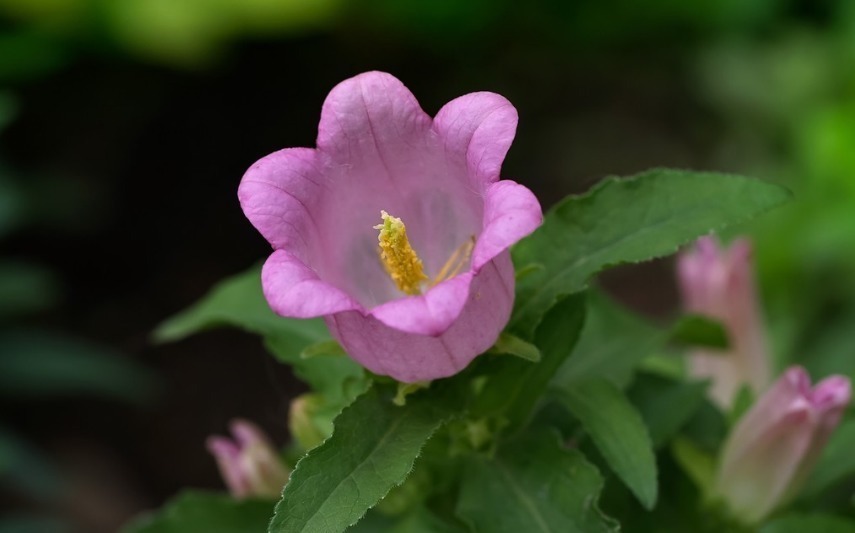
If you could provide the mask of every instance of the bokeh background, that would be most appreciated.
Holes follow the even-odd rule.
[[[0,0],[0,511],[0,531],[114,531],[133,514],[159,505],[183,486],[222,487],[203,440],[238,415],[263,425],[279,443],[285,442],[288,401],[303,390],[290,371],[265,354],[258,338],[235,331],[213,331],[176,344],[157,345],[149,335],[158,323],[194,302],[219,280],[255,264],[268,254],[267,245],[242,216],[235,194],[242,172],[259,157],[284,146],[313,146],[321,103],[335,83],[365,70],[387,70],[405,82],[431,115],[453,97],[480,89],[502,93],[518,107],[521,125],[503,173],[530,186],[547,206],[612,174],[630,174],[655,166],[732,171],[786,184],[797,193],[793,204],[741,229],[754,236],[763,295],[779,365],[799,360],[818,378],[835,371],[855,376],[855,3],[850,0],[538,0],[524,3],[495,0]],[[679,311],[670,260],[611,271],[602,282],[618,299],[654,318],[672,317]]]

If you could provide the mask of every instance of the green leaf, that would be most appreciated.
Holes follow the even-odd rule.
[[[426,441],[459,407],[460,403],[450,387],[454,385],[447,381],[434,384],[431,390],[411,396],[403,408],[392,404],[393,391],[373,387],[343,411],[336,420],[333,436],[300,460],[284,490],[269,531],[276,533],[336,533],[355,523],[393,488],[406,478]]]
[[[45,310],[57,302],[59,290],[58,285],[52,273],[44,266],[27,262],[11,261],[1,261],[0,266],[0,319],[5,319],[10,317]]]
[[[650,433],[651,440],[656,448],[662,447],[683,427],[701,406],[704,400],[708,386],[706,382],[691,382],[677,381],[660,376],[645,373],[641,373],[636,378],[627,394],[632,404],[637,407]]]
[[[125,526],[122,531],[126,533],[239,533],[265,531],[273,511],[273,502],[264,500],[237,500],[226,494],[191,491],[186,491],[167,504],[163,509],[140,517]]]
[[[154,333],[155,339],[160,342],[167,342],[179,340],[203,330],[223,326],[234,326],[275,340],[283,351],[287,348],[296,358],[307,346],[330,339],[326,328],[321,319],[298,320],[281,317],[271,311],[262,292],[260,278],[260,267],[254,267],[217,284],[202,300],[188,309],[167,320],[158,327]]]
[[[550,394],[579,420],[611,468],[647,509],[654,507],[657,495],[657,469],[651,439],[639,413],[621,392],[612,384],[600,378],[551,388]]]
[[[539,362],[541,358],[541,354],[537,346],[507,332],[502,332],[494,345],[489,351],[490,353],[514,355],[530,362]]]
[[[314,357],[325,356],[346,356],[347,354],[338,342],[334,340],[326,340],[311,345],[307,347],[300,353],[300,358],[307,359]]]
[[[713,493],[715,478],[715,460],[713,456],[695,444],[690,438],[679,437],[672,442],[671,449],[673,457],[689,478],[693,481],[705,500],[710,501]]]
[[[0,335],[0,391],[5,395],[45,396],[63,394],[86,394],[111,397],[134,402],[144,402],[152,398],[156,390],[155,378],[149,371],[130,359],[97,345],[48,332],[32,330],[8,331]]]
[[[638,262],[674,253],[679,246],[707,233],[748,219],[786,201],[791,195],[781,187],[740,176],[664,169],[654,169],[627,179],[607,178],[584,196],[569,197],[550,210],[542,227],[514,248],[514,261],[519,269],[531,264],[542,265],[542,269],[532,271],[519,280],[512,326],[526,337],[534,330],[541,317],[562,294],[571,294],[582,289],[592,275],[605,267],[628,262]]]
[[[855,428],[855,420],[847,420],[832,434],[817,464],[801,491],[803,498],[811,498],[819,496],[823,491],[832,487],[843,480],[855,475]]]
[[[804,533],[811,532],[834,533],[855,533],[855,523],[851,519],[825,514],[816,513],[814,514],[789,514],[773,520],[759,529],[759,533]]]
[[[280,361],[293,367],[295,375],[310,385],[312,389],[325,395],[330,405],[342,407],[366,389],[367,381],[364,370],[354,361],[347,357],[326,357],[343,351],[330,338],[326,327],[321,319],[298,320],[281,317],[271,311],[265,299],[261,288],[259,267],[254,267],[245,272],[232,277],[218,284],[200,301],[190,308],[166,321],[157,328],[154,335],[157,340],[163,342],[179,340],[192,334],[210,328],[221,326],[233,326],[264,336],[266,348]]]
[[[365,517],[352,527],[347,529],[347,533],[466,533],[463,529],[442,520],[423,506],[419,506],[402,516],[386,516],[371,510]]]
[[[726,331],[720,322],[705,316],[699,315],[688,315],[681,318],[673,328],[671,334],[671,341],[684,346],[693,347],[702,347],[723,350],[729,348],[729,339]]]
[[[338,405],[339,409],[350,403],[355,397],[364,392],[370,382],[364,369],[353,360],[346,356],[334,356],[330,355],[303,357],[304,351],[294,351],[293,339],[274,336],[266,338],[265,346],[279,361],[292,366],[295,375],[311,386],[313,390],[323,394],[330,405]]]
[[[572,353],[564,362],[553,380],[556,384],[573,382],[598,377],[605,378],[619,386],[623,386],[630,381],[633,368],[639,365],[645,357],[657,351],[664,343],[666,339],[665,333],[651,325],[640,317],[621,306],[599,291],[591,290],[588,294],[588,302],[585,323],[581,336]]]
[[[0,478],[2,488],[13,489],[19,493],[25,494],[35,501],[53,502],[61,498],[63,485],[60,474],[50,462],[49,458],[40,453],[35,447],[7,428],[0,426]]]
[[[486,385],[473,410],[473,417],[496,415],[503,417],[512,429],[519,428],[528,418],[545,391],[547,385],[559,367],[572,351],[585,319],[585,294],[578,294],[560,301],[547,314],[537,331],[535,343],[542,353],[542,361],[535,363],[517,359],[508,359],[495,362],[495,374],[489,377]]]
[[[615,532],[619,529],[614,522],[601,514],[597,507],[597,500],[603,485],[602,479],[594,466],[587,462],[579,451],[562,448],[557,434],[546,430],[534,430],[519,435],[517,439],[504,443],[493,459],[478,455],[468,462],[464,471],[457,513],[476,533],[518,533],[522,532],[579,533]]]

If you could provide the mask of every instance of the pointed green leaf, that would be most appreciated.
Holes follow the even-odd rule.
[[[336,420],[333,436],[311,451],[298,463],[285,488],[269,530],[273,533],[337,533],[355,523],[393,488],[406,478],[426,441],[460,407],[447,382],[439,382],[430,390],[410,396],[405,406],[399,407],[392,403],[393,390],[372,388],[343,411]]]
[[[594,466],[587,462],[581,452],[562,448],[557,434],[546,430],[534,430],[504,444],[493,458],[478,456],[467,462],[456,512],[476,533],[593,533],[618,531],[617,525],[597,510],[597,501],[604,482]]]
[[[537,331],[535,342],[542,354],[541,362],[536,363],[515,359],[496,361],[495,372],[489,379],[473,410],[474,416],[501,415],[508,423],[511,429],[519,428],[528,418],[545,391],[547,385],[563,362],[572,351],[583,325],[585,316],[585,294],[578,294],[560,301],[547,314]]]
[[[651,438],[656,448],[663,446],[684,426],[703,404],[708,384],[704,382],[693,382],[677,381],[661,376],[645,373],[639,373],[627,393],[633,405],[637,407],[649,430]]]
[[[786,201],[790,195],[784,188],[736,175],[663,169],[654,169],[627,179],[608,178],[585,195],[569,197],[550,210],[542,227],[514,248],[514,262],[520,269],[532,264],[543,265],[519,280],[512,328],[527,337],[543,315],[560,295],[573,293],[582,289],[591,275],[608,266],[629,262],[638,262],[674,253],[679,246],[707,233],[748,219]]]
[[[651,439],[638,411],[614,385],[601,379],[571,383],[551,389],[550,394],[579,420],[610,467],[647,509],[654,507],[657,495],[657,469]]]
[[[274,339],[281,345],[287,345],[289,351],[297,356],[309,345],[330,339],[326,328],[321,319],[300,320],[280,317],[270,309],[261,290],[260,267],[253,267],[246,271],[220,282],[204,297],[191,307],[167,320],[158,327],[153,335],[158,342],[176,341],[203,330],[223,326],[233,326]]]
[[[665,333],[615,302],[598,290],[588,290],[585,322],[580,338],[572,353],[564,362],[552,382],[565,383],[601,377],[621,386],[629,382],[633,370],[647,356],[656,352],[666,339]]]
[[[265,299],[261,288],[259,267],[254,267],[218,284],[205,297],[190,308],[167,320],[157,328],[154,335],[157,340],[163,342],[176,341],[203,330],[223,326],[237,327],[263,336],[268,350],[280,361],[292,366],[296,375],[311,386],[313,390],[323,393],[331,405],[346,405],[367,386],[364,369],[348,357],[313,357],[322,353],[329,354],[342,351],[330,338],[326,327],[321,319],[300,320],[281,317],[272,312]]]
[[[239,501],[227,494],[187,491],[180,495],[159,511],[139,517],[122,529],[122,533],[239,533],[265,531],[273,511],[273,502],[265,500],[245,500]]]

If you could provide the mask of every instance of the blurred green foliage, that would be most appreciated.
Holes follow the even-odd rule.
[[[806,365],[817,378],[838,371],[855,378],[855,116],[855,3],[850,0],[704,0],[596,1],[538,0],[524,4],[503,0],[0,0],[0,84],[14,86],[46,79],[83,57],[106,56],[126,62],[152,63],[193,70],[207,68],[228,58],[229,48],[244,41],[282,40],[313,33],[334,39],[353,34],[371,36],[393,52],[402,43],[430,47],[451,65],[461,57],[477,57],[506,41],[518,44],[527,61],[544,70],[556,69],[567,56],[620,71],[616,76],[632,92],[636,85],[636,49],[656,49],[655,57],[674,65],[669,83],[691,93],[699,129],[704,129],[708,168],[754,175],[785,184],[796,193],[791,205],[740,229],[754,236],[761,284],[780,368],[796,360]],[[58,184],[19,175],[5,165],[0,152],[0,240],[32,225],[52,222],[54,227],[70,224],[85,199],[56,192]],[[0,327],[16,324],[61,302],[61,284],[50,268],[24,258],[0,259]],[[12,122],[21,101],[0,85],[0,130]],[[26,449],[26,440],[0,432],[0,477],[11,450]],[[658,333],[647,325],[631,323],[628,331],[646,343]],[[579,356],[564,369],[569,376],[588,363]],[[689,428],[709,428],[713,423],[689,421]],[[635,384],[639,397],[648,398],[642,384]],[[52,191],[59,201],[33,191]],[[623,61],[606,55],[617,50]],[[288,68],[286,58],[274,68]],[[586,328],[599,327],[595,319]],[[848,449],[838,443],[832,450]]]

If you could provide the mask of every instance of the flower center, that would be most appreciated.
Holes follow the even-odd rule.
[[[406,232],[406,228],[401,219],[390,215],[385,211],[381,211],[382,223],[373,227],[380,230],[378,237],[380,258],[386,271],[396,285],[399,290],[409,295],[416,295],[421,294],[421,284],[430,278],[424,273],[423,263],[409,242]],[[435,278],[429,282],[429,286],[435,285],[456,275],[465,268],[470,258],[476,240],[472,237],[454,251]]]
[[[380,230],[378,238],[380,251],[380,257],[386,271],[395,283],[399,290],[410,295],[420,294],[420,286],[423,281],[428,279],[424,272],[422,262],[408,240],[404,223],[399,218],[391,216],[386,211],[380,211],[383,223],[373,227]]]

